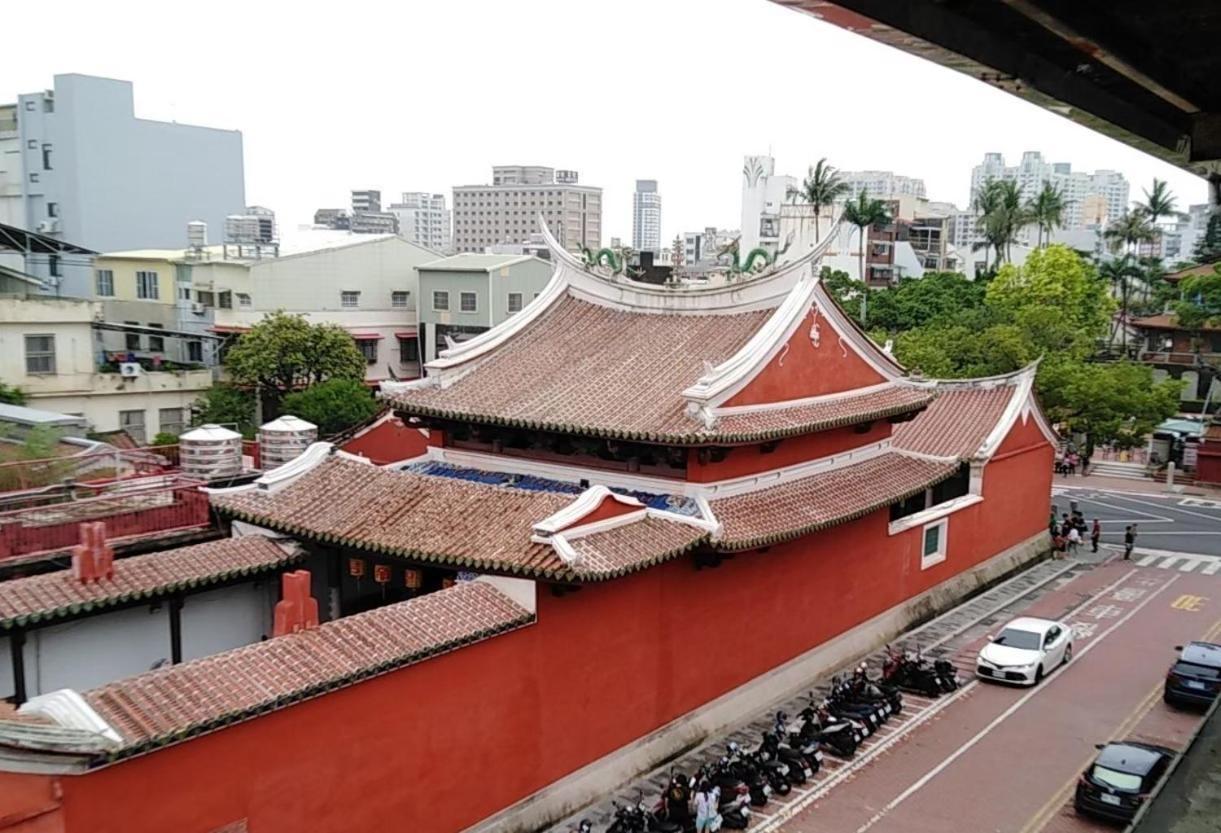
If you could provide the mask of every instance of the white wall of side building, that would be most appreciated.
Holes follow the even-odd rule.
[[[781,206],[786,202],[789,191],[797,187],[799,183],[796,177],[775,174],[775,159],[769,156],[745,156],[742,174],[740,252],[745,253],[760,246],[774,248],[783,237],[779,232],[780,223],[779,219]]]

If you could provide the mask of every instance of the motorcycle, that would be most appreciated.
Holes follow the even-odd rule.
[[[718,810],[721,817],[723,827],[727,829],[744,829],[748,826],[751,812],[750,807],[752,800],[751,792],[747,784],[731,773],[727,758],[722,757],[714,766],[704,765],[696,773],[696,782],[714,785],[719,791]]]
[[[767,731],[763,733],[760,746],[757,752],[765,762],[780,762],[788,768],[784,774],[790,784],[795,786],[805,784],[807,780],[813,777],[814,772],[807,761],[798,753],[790,747],[782,747],[776,733],[772,731]]]
[[[773,731],[779,743],[779,750],[782,757],[794,755],[803,762],[810,771],[806,778],[811,777],[820,770],[823,759],[820,740],[813,738],[801,739],[788,725],[788,714],[780,710],[775,716]]]
[[[944,664],[949,675],[944,682],[936,668],[921,657],[918,652],[903,652],[887,646],[882,668],[883,680],[887,683],[903,690],[929,697],[936,697],[953,689],[946,686],[951,683],[955,689],[957,685],[957,676],[951,664],[944,660],[938,661]]]
[[[816,741],[826,746],[829,751],[841,758],[852,758],[864,737],[850,722],[836,718],[827,710],[818,705],[811,692],[809,704],[797,715],[801,722],[795,736],[802,742]]]
[[[892,714],[899,714],[902,710],[903,703],[901,694],[897,687],[889,684],[883,679],[873,679],[869,677],[867,667],[862,663],[855,671],[850,682],[851,689],[857,698],[866,700],[871,702],[884,701],[890,706]]]
[[[855,716],[869,723],[872,732],[885,723],[889,716],[890,708],[888,704],[877,702],[870,702],[856,698],[842,679],[834,676],[828,697],[833,712],[850,717]]]
[[[761,771],[750,762],[746,760],[736,751],[737,745],[730,743],[727,755],[721,758],[718,764],[718,774],[726,774],[747,785],[749,792],[751,805],[757,807],[764,806],[768,801],[772,793],[772,788]]]
[[[582,819],[576,827],[569,826],[569,833],[592,833],[592,823],[587,819]]]
[[[942,686],[943,691],[950,692],[957,690],[961,683],[956,668],[950,661],[943,659],[936,659],[933,664],[934,672]]]
[[[736,742],[730,742],[729,747],[731,760],[736,758],[746,766],[752,767],[765,778],[772,793],[783,796],[791,792],[791,783],[788,777],[789,767],[781,761],[775,760],[767,761],[757,752],[743,752]]]
[[[607,828],[606,833],[648,833],[650,827],[648,811],[640,803],[622,805],[613,801],[614,809],[612,824]]]
[[[695,779],[688,779],[681,773],[672,772],[669,783],[653,807],[647,819],[648,829],[657,833],[695,833],[695,819],[691,808]]]

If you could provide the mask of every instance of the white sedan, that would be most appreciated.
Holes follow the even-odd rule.
[[[1048,673],[1071,659],[1073,647],[1071,626],[1059,621],[1028,617],[1021,617],[1010,622],[980,651],[976,671],[980,678],[1024,685],[1035,685]]]

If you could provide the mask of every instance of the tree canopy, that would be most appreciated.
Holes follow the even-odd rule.
[[[1199,263],[1210,263],[1221,262],[1221,210],[1214,210],[1211,215],[1206,226],[1205,232],[1198,242],[1193,252],[1193,259]]]
[[[0,403],[20,406],[26,404],[27,398],[25,393],[18,386],[11,386],[4,383],[0,382]]]
[[[1186,328],[1200,327],[1206,324],[1216,326],[1221,320],[1221,264],[1217,264],[1212,273],[1188,276],[1181,283],[1181,299],[1173,305],[1179,323]]]
[[[196,426],[207,424],[227,424],[234,425],[238,431],[248,438],[253,438],[255,430],[255,400],[251,394],[230,384],[218,384],[205,391],[191,406],[191,425]]]
[[[235,382],[277,397],[333,378],[363,380],[366,368],[366,361],[348,333],[340,327],[332,324],[311,324],[302,316],[277,311],[262,320],[241,336],[228,353],[225,364]]]
[[[378,405],[371,392],[364,384],[348,379],[337,378],[320,383],[302,391],[291,393],[284,397],[281,404],[283,411],[315,424],[318,428],[320,436],[330,436],[365,421],[378,412]]]

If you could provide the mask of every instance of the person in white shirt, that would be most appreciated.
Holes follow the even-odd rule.
[[[1076,526],[1072,526],[1068,533],[1067,539],[1069,552],[1075,554],[1079,547],[1082,539],[1079,531]]]

